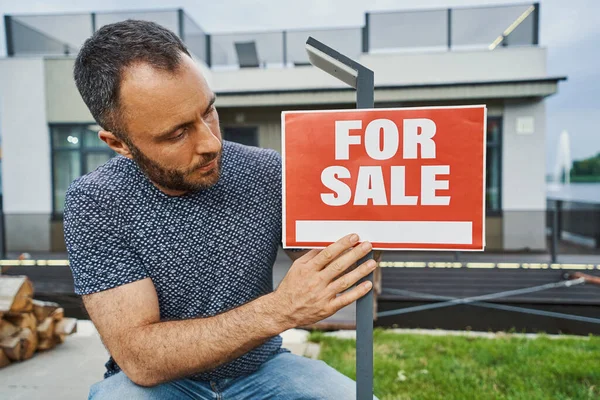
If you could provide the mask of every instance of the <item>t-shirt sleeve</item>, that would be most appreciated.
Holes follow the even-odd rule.
[[[74,280],[75,293],[79,295],[85,295],[109,289],[146,278],[148,274],[139,258],[127,245],[118,225],[107,209],[101,206],[92,198],[80,190],[71,188],[66,195],[64,214],[64,235],[71,269]]]

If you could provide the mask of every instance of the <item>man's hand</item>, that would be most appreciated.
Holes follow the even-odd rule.
[[[288,328],[313,324],[332,315],[340,309],[350,304],[366,294],[371,288],[371,282],[366,282],[350,290],[345,291],[377,267],[377,261],[370,260],[350,272],[343,273],[371,251],[372,247],[368,241],[356,246],[359,239],[357,235],[348,235],[323,250],[312,250],[294,262],[288,273],[273,294],[276,299],[277,310],[288,322]]]

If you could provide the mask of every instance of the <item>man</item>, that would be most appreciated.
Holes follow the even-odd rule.
[[[154,23],[130,20],[102,27],[82,47],[75,63],[74,78],[83,99],[101,128],[99,137],[119,155],[93,172],[75,181],[68,190],[65,207],[65,236],[77,293],[83,296],[84,304],[111,356],[104,380],[91,387],[90,398],[99,399],[229,398],[234,399],[349,399],[355,397],[355,383],[322,362],[295,356],[281,348],[280,333],[288,329],[317,322],[363,296],[372,288],[369,283],[346,290],[376,268],[373,259],[348,273],[347,269],[372,250],[369,242],[359,244],[357,235],[348,235],[326,249],[291,254],[296,260],[276,291],[272,287],[272,268],[281,238],[281,159],[276,152],[222,141],[214,95],[181,40],[171,32]]]

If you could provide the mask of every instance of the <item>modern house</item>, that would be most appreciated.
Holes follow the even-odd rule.
[[[115,154],[97,138],[98,127],[80,97],[72,77],[74,58],[85,39],[103,25],[129,18],[152,20],[174,31],[182,38],[196,58],[216,94],[224,138],[238,142],[281,150],[280,115],[283,110],[353,108],[355,99],[353,90],[309,64],[304,44],[308,36],[312,36],[375,71],[375,105],[381,107],[486,104],[488,108],[487,135],[487,192],[486,240],[488,250],[546,249],[546,222],[545,161],[546,121],[545,98],[558,92],[558,82],[567,78],[547,75],[547,49],[539,45],[539,4],[520,4],[490,7],[365,13],[364,25],[350,28],[317,29],[221,34],[207,34],[182,10],[171,10],[60,15],[4,15],[8,55],[0,59],[0,131],[2,142],[2,188],[7,250],[12,251],[63,251],[62,214],[65,190],[73,179],[92,170]]]

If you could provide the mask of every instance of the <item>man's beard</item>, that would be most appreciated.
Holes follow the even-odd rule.
[[[217,183],[220,177],[222,164],[222,149],[217,153],[205,153],[199,163],[193,167],[184,171],[165,168],[142,153],[136,146],[129,143],[128,145],[133,159],[141,170],[152,182],[161,187],[171,190],[189,192],[195,192],[212,187]],[[211,162],[217,158],[217,165],[213,169],[203,172],[200,179],[190,180],[190,176],[200,168]]]

